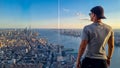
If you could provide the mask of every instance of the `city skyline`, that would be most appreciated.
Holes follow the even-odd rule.
[[[99,0],[95,1],[87,0],[86,1],[80,0],[0,0],[0,28],[24,28],[30,26],[32,27],[30,28],[82,28],[86,25],[91,23],[91,21],[89,21],[89,17],[90,9],[93,7],[98,5],[103,6],[103,7],[105,10],[105,16],[108,18],[102,21],[109,25],[110,25],[114,28],[112,29],[116,29],[120,28],[120,19],[119,21],[120,15],[120,2],[119,0],[113,1],[115,0]]]

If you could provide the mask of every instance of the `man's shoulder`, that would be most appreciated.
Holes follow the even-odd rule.
[[[90,23],[92,24],[85,25],[88,27],[93,26],[94,23]]]
[[[93,26],[93,22],[92,24],[89,24],[84,27],[84,29],[89,29]]]
[[[88,30],[93,30],[97,27],[95,26],[96,24],[97,23],[92,23],[83,27],[85,28],[83,29]],[[103,23],[100,24],[102,25],[104,29],[111,30],[113,31],[112,27],[110,25]]]
[[[110,25],[103,23],[104,27],[108,29],[112,30],[112,27]]]

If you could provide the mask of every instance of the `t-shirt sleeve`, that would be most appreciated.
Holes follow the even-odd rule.
[[[86,27],[85,26],[82,32],[82,36],[81,39],[84,40],[88,40],[88,31]]]
[[[110,38],[114,38],[114,31],[112,29]]]

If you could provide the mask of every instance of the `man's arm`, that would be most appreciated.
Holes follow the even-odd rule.
[[[80,60],[86,48],[88,41],[86,40],[82,40],[80,45],[78,55],[76,63],[77,61],[77,67],[79,68],[80,66]]]
[[[108,40],[108,51],[107,62],[109,66],[110,64],[110,60],[113,54],[114,50],[114,37],[112,35]]]

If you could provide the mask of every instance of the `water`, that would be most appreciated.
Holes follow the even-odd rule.
[[[78,50],[80,43],[80,38],[75,37],[77,38],[71,36],[67,36],[58,34],[57,30],[53,30],[47,29],[45,30],[39,30],[41,37],[47,38],[48,42],[57,44],[62,45],[66,48],[73,48],[74,50],[74,52],[78,52]]]
[[[62,35],[58,34],[57,30],[53,29],[55,30],[47,29],[43,29],[39,30],[39,32],[41,36],[39,37],[42,37],[47,38],[48,42],[57,44],[62,45],[66,48],[73,48],[74,49],[74,53],[77,53],[78,51],[78,50],[80,43],[81,39],[78,37],[79,38],[75,37]],[[120,68],[120,48],[119,47],[115,47],[114,53],[111,61],[111,67],[109,68]]]
[[[111,64],[111,68],[120,68],[120,48],[119,47],[115,47],[114,53],[112,59]]]

